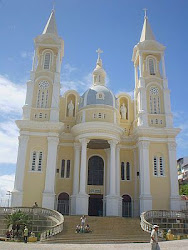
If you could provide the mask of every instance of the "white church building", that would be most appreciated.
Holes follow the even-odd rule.
[[[57,210],[63,214],[78,215],[82,214],[100,216],[118,216],[131,217],[138,216],[141,212],[151,210],[176,210],[180,209],[178,181],[176,166],[176,137],[180,130],[173,127],[173,116],[171,111],[170,94],[165,68],[165,62],[164,55],[165,47],[154,38],[147,16],[145,16],[140,41],[134,46],[132,58],[135,76],[134,100],[128,93],[122,93],[116,96],[112,92],[106,85],[106,73],[103,67],[100,48],[97,51],[98,55],[93,73],[93,81],[89,89],[81,95],[73,89],[60,95],[60,76],[62,61],[64,54],[64,41],[58,35],[55,18],[55,12],[52,11],[43,33],[35,38],[35,52],[30,79],[27,83],[26,101],[23,107],[23,116],[21,120],[17,120],[16,123],[20,131],[16,173],[14,189],[12,193],[12,206],[31,206],[36,202],[42,207]]]

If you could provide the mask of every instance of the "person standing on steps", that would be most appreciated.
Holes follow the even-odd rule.
[[[24,231],[24,242],[27,243],[28,236],[29,232],[27,226],[25,226]]]
[[[85,224],[86,220],[86,216],[84,215],[80,218],[81,222],[81,232],[84,232]]]
[[[151,233],[151,242],[150,240],[151,246],[151,250],[160,250],[160,248],[158,242],[158,234],[157,234],[159,227],[158,225],[154,225]]]

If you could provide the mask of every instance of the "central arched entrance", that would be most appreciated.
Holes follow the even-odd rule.
[[[88,185],[93,186],[91,185],[95,186],[95,188],[91,191],[93,191],[92,195],[90,192],[88,215],[93,216],[102,216],[103,214],[103,195],[99,192],[101,192],[101,188],[100,187],[96,189],[96,185],[97,186],[103,186],[104,182],[104,163],[103,159],[99,156],[91,156],[88,162]]]
[[[64,215],[69,215],[69,195],[67,193],[63,192],[64,193],[60,193],[58,197],[58,202],[57,211]]]
[[[131,197],[128,195],[123,195],[122,198],[123,198],[122,201],[122,217],[132,217],[132,206]]]

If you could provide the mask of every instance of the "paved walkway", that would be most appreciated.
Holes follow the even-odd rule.
[[[105,250],[150,250],[150,244],[148,243],[136,243],[116,244],[65,244],[50,244],[30,243],[26,244],[22,243],[0,242],[0,249],[3,250],[31,250],[29,249],[38,250],[51,250],[55,249],[70,250],[94,250],[96,249]],[[160,246],[161,250],[188,250],[188,240],[183,240],[179,241],[161,242],[160,241]]]

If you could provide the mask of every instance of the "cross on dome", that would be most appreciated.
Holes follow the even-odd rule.
[[[100,54],[104,52],[99,48],[95,51],[98,53],[98,59],[100,59]]]

